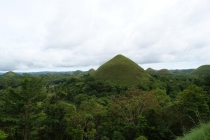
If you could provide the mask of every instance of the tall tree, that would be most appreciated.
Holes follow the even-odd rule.
[[[199,87],[195,85],[192,85],[190,86],[182,92],[179,93],[177,98],[178,100],[179,112],[183,113],[182,114],[182,120],[184,124],[187,129],[191,128],[196,125],[201,121],[208,121],[209,119],[209,108],[207,104],[207,96],[205,92]]]
[[[67,112],[66,105],[62,101],[62,99],[67,95],[63,92],[59,91],[54,95],[46,100],[45,101],[43,104],[44,118],[42,123],[42,127],[39,133],[42,136],[39,138],[43,139],[47,139],[54,140],[63,139],[65,136],[65,132],[67,124],[66,120],[65,119]]]
[[[16,89],[9,89],[5,94],[4,93],[2,98],[3,100],[3,104],[0,109],[2,114],[1,117],[2,121],[4,122],[5,126],[6,127],[10,129],[10,132],[15,133],[15,137],[22,134],[23,139],[25,140],[32,139],[32,133],[34,133],[37,124],[36,123],[39,119],[41,116],[41,111],[42,111],[40,103],[46,98],[46,95],[43,88],[43,78],[40,78],[34,77],[31,79],[26,79],[21,83],[21,87]]]

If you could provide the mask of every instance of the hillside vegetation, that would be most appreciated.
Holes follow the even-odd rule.
[[[176,139],[179,140],[209,140],[210,138],[210,123],[206,124],[202,124],[200,127],[193,129],[192,129],[190,133],[185,135],[184,137],[180,137]]]
[[[141,82],[148,82],[150,77],[150,75],[146,72],[137,64],[131,60],[126,57],[122,55],[118,55],[113,58],[99,67],[94,74],[94,75],[96,79],[105,80],[111,81],[120,84],[125,84],[132,85],[130,84],[136,85],[140,83]]]
[[[203,65],[199,67],[193,71],[192,72],[191,74],[210,74],[210,65]]]
[[[72,71],[71,73],[67,72],[57,73],[50,72],[16,74],[11,73],[0,76],[0,139],[13,140],[58,140],[79,140],[83,139],[90,140],[166,140],[173,140],[186,134],[201,122],[205,123],[210,122],[209,98],[210,92],[210,75],[196,75],[168,74],[152,75],[147,85],[143,86],[122,85],[104,80],[98,80],[88,72]],[[199,140],[198,136],[205,138],[203,134],[197,131],[188,139],[192,140],[194,139]],[[123,56],[119,56],[123,62],[131,64],[135,66],[136,64]],[[146,73],[140,68],[142,73]],[[210,132],[208,128],[205,132]],[[114,62],[118,61],[114,59]]]
[[[13,140],[96,140],[164,140],[185,139],[194,140],[205,139],[209,140],[210,104],[210,75],[201,74],[197,75],[185,74],[163,74],[169,71],[162,69],[162,74],[150,74],[145,71],[133,61],[121,55],[118,55],[113,58],[104,64],[96,71],[93,68],[88,71],[51,72],[19,73],[10,72],[0,75],[0,139]],[[195,129],[195,126],[200,126],[201,122],[207,124]]]

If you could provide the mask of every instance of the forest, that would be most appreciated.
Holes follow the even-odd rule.
[[[86,73],[64,74],[53,74],[49,73],[43,74],[18,74],[11,72],[0,76],[0,139],[15,140],[37,140],[84,140],[147,140],[163,140],[174,139],[187,133],[191,129],[196,127],[201,123],[205,123],[209,122],[209,117],[210,113],[209,108],[210,102],[209,98],[210,94],[210,75],[171,74],[152,75],[149,83],[134,86],[118,84],[108,81],[100,80],[96,79],[92,74]]]
[[[166,69],[158,70],[151,69],[144,70],[137,64],[131,60],[121,55],[118,55],[113,58],[102,65],[96,70],[92,69],[86,72],[80,71],[57,73],[48,72],[38,73],[20,73],[8,72],[0,76],[0,140],[75,140],[170,140],[179,139],[183,137],[191,131],[200,126],[209,130],[210,115],[210,74],[209,76],[210,65],[204,65],[194,70],[170,71]],[[208,138],[202,140],[210,138],[208,130],[207,132]]]

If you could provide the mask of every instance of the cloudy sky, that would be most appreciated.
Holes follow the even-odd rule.
[[[210,0],[114,0],[0,0],[0,71],[38,71],[49,70],[60,71],[67,70],[67,71],[80,69],[85,70],[92,68],[96,69],[102,64],[116,55],[121,54],[133,60],[145,69],[149,67],[156,69],[166,68],[171,69],[178,69],[195,68],[201,65],[210,64]]]

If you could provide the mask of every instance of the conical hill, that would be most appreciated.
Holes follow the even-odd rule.
[[[6,73],[2,75],[5,76],[10,77],[19,76],[19,75],[11,71],[8,71],[10,72],[6,72]]]
[[[153,68],[149,68],[145,70],[150,74],[156,74],[157,70],[151,69]]]
[[[92,68],[86,72],[89,74],[92,75],[95,73],[95,69]]]
[[[191,74],[210,74],[210,65],[203,65],[199,67],[191,72]]]
[[[159,70],[155,73],[157,74],[161,74],[159,75],[164,74],[173,74],[170,70],[166,69],[162,69],[160,70]]]
[[[112,82],[120,84],[135,85],[142,83],[148,82],[150,77],[152,77],[137,64],[128,58],[122,55],[118,55],[108,61],[102,65],[95,71],[94,75],[96,79],[112,81]]]

